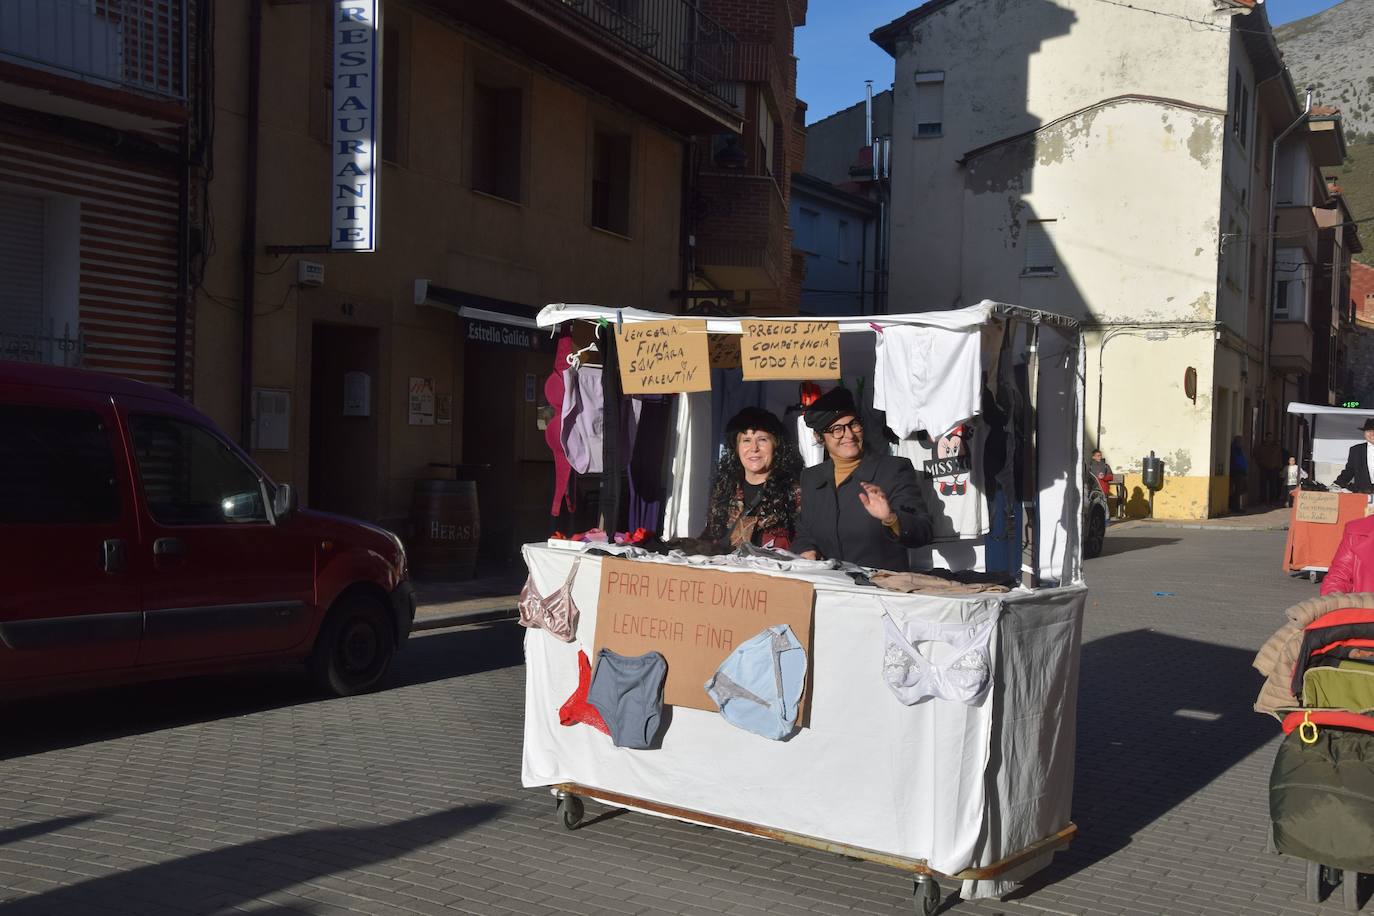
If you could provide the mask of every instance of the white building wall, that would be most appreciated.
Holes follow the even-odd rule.
[[[1218,368],[1214,321],[1242,329],[1248,245],[1231,250],[1230,284],[1220,236],[1247,234],[1254,130],[1255,80],[1229,22],[1211,0],[1156,0],[1147,11],[1087,0],[958,0],[915,23],[909,38],[897,42],[894,88],[890,309],[950,308],[988,297],[1075,315],[1092,325],[1167,324],[1165,339],[1110,343],[1104,351],[1102,445],[1119,469],[1134,469],[1151,449],[1167,459],[1172,479],[1153,507],[1158,515],[1203,516],[1220,507],[1213,472],[1215,390],[1239,370],[1235,359]],[[936,73],[943,75],[940,131],[918,130],[918,95]],[[1027,270],[1026,243],[1042,219],[1057,267],[1052,273]],[[1231,136],[1231,94],[1237,65],[1250,98],[1244,146]],[[1097,432],[1097,353],[1088,364],[1089,439]],[[1197,401],[1153,394],[1179,387],[1189,367],[1198,372]]]

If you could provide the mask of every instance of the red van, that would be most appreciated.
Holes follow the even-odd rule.
[[[290,486],[275,484],[205,416],[171,393],[111,375],[0,361],[0,696],[67,690],[116,682],[205,674],[292,661],[306,663],[322,688],[338,696],[375,689],[410,632],[416,607],[400,539],[373,525],[294,507]]]

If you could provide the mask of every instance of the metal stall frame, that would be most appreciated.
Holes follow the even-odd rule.
[[[953,874],[945,874],[932,870],[925,860],[912,859],[824,839],[655,802],[620,793],[574,783],[560,783],[549,788],[556,801],[556,816],[565,829],[572,831],[582,826],[585,810],[582,799],[591,799],[616,808],[638,811],[694,824],[777,841],[804,848],[838,854],[871,862],[911,874],[914,879],[914,907],[918,916],[929,916],[937,911],[943,894],[937,880],[975,881],[992,880],[1023,864],[1041,856],[1067,847],[1076,836],[1077,826],[1072,822],[1056,833],[1041,839],[989,865],[968,868]]]

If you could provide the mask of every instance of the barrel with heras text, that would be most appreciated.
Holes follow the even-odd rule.
[[[413,530],[409,555],[412,572],[423,578],[446,579],[468,579],[474,576],[480,533],[480,525],[477,490],[475,481],[431,480],[416,480],[413,498]]]

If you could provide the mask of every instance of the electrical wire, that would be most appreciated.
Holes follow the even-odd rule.
[[[1191,18],[1180,14],[1139,6],[1117,0],[1097,0],[1100,2],[1130,10],[1183,21],[1217,32],[1230,32],[1230,26],[1220,26],[1215,23]]]

